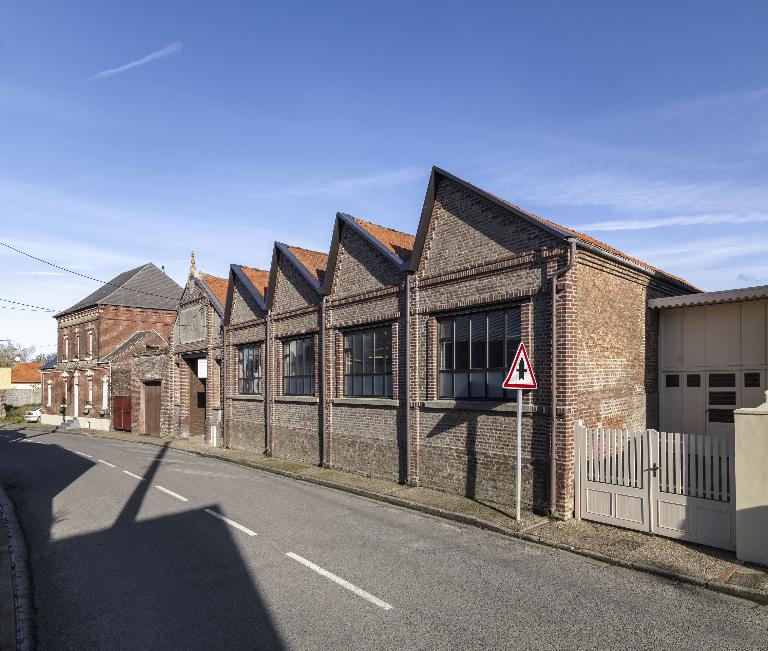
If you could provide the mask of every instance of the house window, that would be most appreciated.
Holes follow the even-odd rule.
[[[503,310],[498,310],[460,315],[439,319],[439,379],[438,394],[440,398],[502,399],[515,399],[515,392],[501,389],[505,373],[511,364],[521,340],[521,312],[519,306]]]
[[[261,387],[261,345],[250,345],[239,348],[239,389],[241,394],[259,394],[262,392]]]
[[[88,333],[88,355],[90,358],[93,354],[93,330],[89,328]]]
[[[378,327],[344,333],[344,395],[349,396],[392,397],[391,344],[391,325]]]
[[[76,336],[75,347],[75,360],[79,360],[80,354],[80,333],[77,329],[75,335]]]
[[[69,337],[66,333],[63,338],[64,340],[64,360],[67,360],[69,357]]]
[[[283,395],[314,395],[314,354],[313,337],[308,337],[283,342]]]

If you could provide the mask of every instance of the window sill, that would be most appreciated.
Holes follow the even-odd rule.
[[[505,401],[485,400],[441,399],[423,403],[423,408],[431,410],[454,410],[479,411],[499,413],[516,413],[517,409],[517,403]],[[522,407],[523,413],[528,414],[533,413],[537,411],[535,407],[524,403]]]
[[[369,406],[399,407],[400,403],[399,400],[386,398],[356,397],[343,397],[341,398],[336,398],[331,400],[331,404],[340,405]]]
[[[264,397],[260,394],[234,394],[229,397],[233,400],[242,401],[253,401],[264,402]]]
[[[295,395],[283,395],[275,397],[275,402],[292,403],[317,404],[319,403],[319,399],[315,396]]]

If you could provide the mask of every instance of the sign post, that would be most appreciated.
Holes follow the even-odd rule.
[[[517,418],[516,455],[516,521],[521,521],[521,500],[520,495],[521,491],[522,421],[522,395],[523,389],[533,390],[537,388],[537,382],[524,345],[521,341],[509,371],[502,385],[504,389],[517,390]]]

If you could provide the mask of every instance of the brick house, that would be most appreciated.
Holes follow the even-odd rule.
[[[163,411],[170,413],[171,427],[166,431],[178,436],[204,436],[209,443],[212,436],[216,437],[220,428],[222,404],[221,380],[222,376],[223,332],[222,324],[226,301],[228,283],[227,279],[203,273],[197,270],[193,253],[187,282],[181,298],[172,339],[173,364],[169,379],[173,389],[166,394]]]
[[[81,427],[108,429],[113,425],[113,403],[110,399],[110,383],[114,373],[130,363],[129,355],[121,355],[120,360],[112,359],[111,355],[139,333],[153,332],[163,340],[167,340],[171,333],[182,288],[151,262],[122,273],[73,306],[55,315],[58,332],[57,362],[55,367],[41,371],[43,381],[42,422],[54,424],[61,422],[62,416],[67,420],[78,420]]]
[[[655,427],[658,419],[657,343],[658,315],[648,307],[648,299],[691,293],[697,288],[592,238],[533,215],[438,168],[433,167],[416,237],[340,213],[336,218],[330,255],[276,243],[267,287],[264,271],[232,266],[225,315],[225,444],[387,479],[425,486],[504,504],[514,502],[516,403],[500,386],[519,342],[525,342],[538,377],[539,389],[524,395],[522,502],[567,516],[573,509],[573,420],[610,427]]]

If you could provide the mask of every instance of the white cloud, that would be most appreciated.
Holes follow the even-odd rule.
[[[417,179],[426,179],[426,173],[423,168],[408,167],[387,171],[332,180],[319,180],[287,186],[263,193],[259,193],[259,197],[270,198],[291,197],[324,195],[337,196],[377,187],[392,187],[413,181]]]
[[[768,222],[768,213],[749,213],[745,214],[729,213],[722,214],[688,215],[672,215],[668,217],[664,217],[641,219],[607,220],[581,224],[573,228],[584,231],[612,231],[635,230],[645,230],[677,226],[681,227],[723,224],[744,224]]]
[[[166,46],[139,59],[116,68],[104,70],[89,77],[84,81],[93,81],[108,78],[122,73],[131,69],[145,65],[153,61],[173,56],[182,51],[182,44],[179,40]]]

